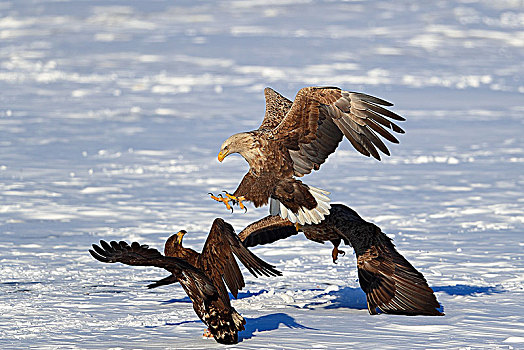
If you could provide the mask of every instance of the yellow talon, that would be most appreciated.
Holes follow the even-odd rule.
[[[232,211],[233,209],[229,203],[230,199],[231,198],[225,197],[224,197],[220,194],[219,193],[219,197],[215,196],[211,193],[209,193],[212,199],[213,199],[219,202],[223,202],[225,205],[227,209]]]
[[[242,201],[246,200],[244,196],[241,196],[237,197],[232,195],[225,191],[224,192],[226,197],[230,200],[235,204],[238,204],[240,208],[245,210],[246,212],[247,210],[247,209],[243,203]]]

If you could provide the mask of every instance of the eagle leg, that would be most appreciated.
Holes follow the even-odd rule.
[[[231,200],[233,204],[238,204],[240,208],[245,210],[246,213],[247,211],[247,206],[246,208],[242,201],[246,200],[244,196],[239,196],[237,197],[230,194],[226,191],[223,191],[225,194],[227,198]]]
[[[339,250],[337,246],[335,246],[332,251],[333,264],[334,262],[336,265],[337,258],[338,260],[338,255],[346,256],[345,255],[345,251],[341,250]]]
[[[223,202],[228,210],[232,210],[230,211],[233,212],[233,207],[229,204],[230,198],[226,197],[223,197],[222,194],[217,195],[219,196],[215,196],[211,193],[207,193],[211,196],[211,198],[219,202]]]

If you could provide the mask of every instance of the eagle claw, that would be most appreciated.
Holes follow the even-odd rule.
[[[338,247],[334,247],[332,253],[333,263],[337,264],[338,255],[346,256],[345,255],[345,251],[341,250],[338,249]]]
[[[213,336],[209,328],[207,328],[202,335],[203,338],[213,338]]]
[[[239,205],[239,206],[242,210],[243,208],[246,214],[247,211],[247,206],[246,208],[242,201],[246,199],[245,198],[244,196],[240,196],[236,197],[237,196],[232,195],[226,191],[221,191],[224,192],[226,196],[233,204],[234,205]]]
[[[222,194],[218,194],[218,196],[216,196],[212,193],[208,193],[211,197],[213,199],[219,202],[223,202],[228,210],[231,210],[231,213],[233,213],[233,208],[229,203],[231,200],[232,199],[222,196]]]

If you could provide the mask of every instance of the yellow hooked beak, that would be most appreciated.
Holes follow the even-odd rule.
[[[222,162],[224,158],[228,155],[228,152],[226,151],[222,152],[221,150],[218,155],[218,161],[221,162]]]
[[[184,232],[180,231],[177,234],[178,240],[178,244],[181,244],[182,242],[183,237],[185,234]]]

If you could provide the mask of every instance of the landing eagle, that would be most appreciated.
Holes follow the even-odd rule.
[[[389,150],[379,136],[393,143],[400,142],[389,132],[404,133],[403,129],[390,120],[404,121],[405,119],[382,106],[393,106],[390,102],[362,93],[345,91],[335,87],[308,87],[300,89],[293,102],[289,100],[270,88],[265,88],[266,110],[264,119],[258,130],[234,134],[222,144],[218,157],[220,163],[228,155],[238,153],[249,163],[250,169],[233,194],[217,197],[212,195],[213,199],[224,202],[227,208],[231,208],[229,201],[244,208],[242,201],[252,201],[256,208],[265,205],[270,201],[270,213],[302,225],[320,223],[329,212],[330,206],[329,192],[308,185],[297,179],[319,168],[334,151],[345,136],[357,151],[366,156],[380,160],[380,152],[390,156]]]

